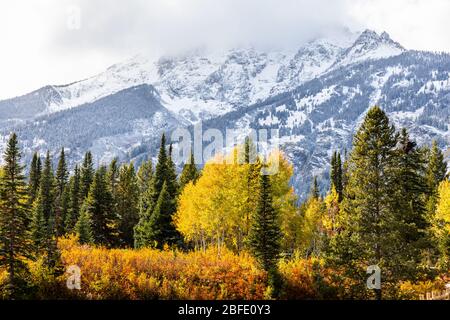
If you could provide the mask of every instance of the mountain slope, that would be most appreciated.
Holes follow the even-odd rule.
[[[57,154],[60,148],[65,147],[67,155],[71,162],[80,160],[86,150],[91,149],[97,164],[110,161],[116,156],[122,159],[130,159],[141,156],[147,152],[153,152],[152,146],[156,146],[162,133],[173,128],[185,125],[178,117],[161,105],[159,98],[154,88],[148,85],[141,85],[123,90],[90,103],[84,104],[76,108],[39,116],[31,120],[12,125],[3,126],[0,131],[5,143],[8,133],[13,130],[17,132],[24,147],[26,159],[29,159],[33,151],[43,152],[48,149]]]
[[[323,191],[327,184],[329,159],[332,151],[350,149],[352,136],[370,106],[377,104],[386,110],[398,127],[406,126],[420,143],[429,143],[436,138],[443,149],[450,147],[450,55],[407,50],[384,33],[380,35],[368,30],[359,34],[344,33],[339,39],[316,39],[293,51],[263,51],[252,48],[239,48],[221,52],[194,51],[178,57],[163,57],[154,61],[142,56],[137,56],[109,68],[99,75],[64,86],[48,86],[18,98],[0,101],[0,148],[2,148],[10,131],[15,130],[23,141],[27,160],[33,151],[44,151],[49,148],[54,154],[63,146],[69,148],[68,156],[71,161],[79,160],[87,148],[92,150],[98,163],[105,162],[116,156],[123,160],[139,161],[148,155],[155,156],[160,134],[176,128],[189,126],[202,120],[204,129],[216,128],[225,132],[226,128],[237,128],[242,139],[251,128],[279,128],[281,145],[295,165],[294,186],[304,197],[313,175],[318,175]]]

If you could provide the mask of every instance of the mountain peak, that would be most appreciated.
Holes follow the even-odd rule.
[[[378,47],[382,45],[387,45],[401,50],[405,50],[399,43],[394,41],[386,31],[382,32],[379,36],[374,30],[367,29],[362,32],[353,45],[354,46],[362,45],[368,48]]]
[[[373,30],[369,29],[365,29],[361,34],[360,37],[365,37],[378,38],[378,34]]]
[[[367,60],[382,59],[402,54],[406,50],[398,43],[392,40],[387,32],[383,32],[380,36],[374,30],[367,29],[362,32],[350,47],[345,50],[337,60],[333,67],[347,65]]]

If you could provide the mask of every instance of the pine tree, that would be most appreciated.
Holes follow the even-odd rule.
[[[191,152],[190,159],[184,164],[182,172],[181,171],[179,186],[180,184],[180,189],[181,191],[184,187],[186,185],[190,182],[192,182],[195,184],[199,176],[199,172],[196,166],[193,152]]]
[[[253,141],[250,137],[246,137],[244,143],[244,159],[243,159],[245,164],[255,164],[258,160],[257,149]]]
[[[150,216],[148,212],[143,215],[141,215],[138,223],[134,229],[134,247],[137,248],[154,247],[158,244],[154,242],[153,237],[153,233],[152,226],[150,223],[151,214]]]
[[[41,177],[40,182],[40,186],[39,195],[41,199],[42,203],[42,208],[45,220],[48,224],[49,219],[54,215],[55,191],[55,181],[53,173],[51,158],[49,151],[47,151],[46,157],[44,162],[44,166]]]
[[[137,176],[137,180],[139,191],[139,213],[140,217],[144,216],[153,206],[152,202],[153,186],[153,168],[152,161],[148,160],[141,165],[138,171]]]
[[[77,222],[74,228],[80,244],[89,244],[93,242],[92,227],[92,221],[90,217],[88,212],[84,206],[80,214]]]
[[[258,207],[255,214],[252,218],[252,223],[249,234],[249,245],[253,254],[264,270],[269,271],[276,269],[278,259],[279,259],[281,247],[280,243],[282,234],[280,228],[278,214],[272,204],[272,196],[269,176],[265,175],[261,175]]]
[[[317,180],[317,177],[314,176],[313,180],[313,184],[312,184],[310,193],[310,197],[317,199],[320,198],[320,193]]]
[[[394,190],[391,195],[392,209],[394,213],[394,218],[390,223],[390,227],[393,231],[396,240],[392,246],[393,250],[397,244],[395,259],[401,267],[397,267],[397,273],[402,274],[407,279],[415,278],[424,250],[432,248],[430,240],[426,232],[430,225],[427,220],[424,198],[427,193],[427,188],[425,178],[425,158],[422,152],[416,147],[416,143],[410,140],[409,136],[406,129],[402,129],[396,149],[396,160],[394,173],[396,177],[393,183]]]
[[[426,181],[429,191],[429,195],[427,198],[427,208],[429,216],[432,218],[434,214],[436,209],[436,205],[438,201],[437,190],[440,182],[444,180],[446,176],[447,166],[446,162],[444,160],[444,156],[442,152],[439,148],[436,141],[433,141],[431,149],[429,153],[428,163],[426,173]]]
[[[340,153],[339,153],[335,151],[333,154],[331,162],[331,166],[330,179],[331,183],[330,190],[334,187],[339,197],[339,202],[341,202],[343,197],[343,179],[342,174],[343,174],[341,158]]]
[[[168,158],[166,149],[165,145],[166,141],[164,133],[161,138],[160,151],[159,149],[158,159],[155,170],[153,181],[152,199],[152,203],[155,205],[158,199],[164,183],[167,179],[168,173]],[[153,208],[149,208],[151,213],[153,210]]]
[[[383,283],[387,285],[393,281],[393,270],[398,262],[395,255],[395,230],[391,229],[395,214],[392,206],[395,189],[395,148],[397,141],[394,127],[390,125],[389,120],[384,112],[378,107],[373,107],[368,112],[353,141],[353,149],[350,156],[348,168],[348,179],[343,206],[343,229],[337,236],[332,239],[328,257],[330,261],[342,267],[344,266],[348,276],[354,279],[365,279],[365,270],[360,266],[378,265],[383,271]],[[381,290],[376,290],[376,297],[381,300]]]
[[[64,148],[62,148],[61,151],[58,164],[55,179],[56,177],[57,195],[62,195],[66,186],[68,181],[69,175],[66,162]]]
[[[63,235],[65,231],[65,222],[67,213],[68,205],[68,195],[66,190],[69,176],[65,156],[64,148],[62,148],[59,159],[56,173],[55,178],[56,182],[55,203],[55,218],[56,232],[57,236]]]
[[[4,165],[1,169],[0,184],[0,266],[4,267],[8,275],[7,286],[7,292],[10,297],[18,297],[21,293],[21,278],[27,270],[23,258],[32,258],[30,243],[28,225],[28,192],[23,171],[23,167],[20,163],[21,157],[16,134],[14,132],[9,138],[3,158]]]
[[[80,183],[81,178],[80,175],[80,170],[76,164],[74,171],[74,175],[70,179],[69,183],[68,200],[68,206],[65,224],[65,230],[68,234],[74,230],[75,225],[78,220],[81,206],[80,201],[81,196]]]
[[[147,247],[153,245],[150,234],[151,234],[150,226],[149,222],[153,209],[155,205],[154,200],[154,190],[155,182],[153,168],[151,160],[148,160],[142,164],[138,172],[138,183],[140,192],[139,209],[139,222],[134,228],[134,244],[135,248]]]
[[[117,241],[117,220],[115,214],[112,209],[112,196],[108,186],[107,177],[107,167],[101,166],[96,172],[87,197],[84,204],[86,213],[89,215],[92,221],[92,234],[95,243],[109,246],[113,246]]]
[[[114,158],[111,162],[108,169],[107,177],[111,193],[114,195],[116,192],[117,186],[119,182],[119,173],[120,169],[118,163],[118,159]]]
[[[181,237],[178,232],[174,233],[172,229],[174,229],[172,222],[169,224],[165,222],[165,219],[154,218],[157,203],[161,196],[162,188],[165,185],[167,195],[163,197],[164,201],[163,216],[170,216],[171,219],[176,210],[178,191],[178,186],[175,165],[171,159],[172,149],[171,145],[169,149],[169,156],[167,156],[165,135],[163,134],[161,139],[161,143],[157,163],[153,179],[153,184],[149,201],[146,202],[151,205],[147,209],[145,213],[141,213],[139,221],[135,229],[135,246],[144,246],[151,245],[156,240],[159,246],[161,243],[174,244],[176,243],[181,245]],[[167,236],[167,238],[159,238],[159,233],[163,236]],[[165,224],[161,226],[157,225],[158,221]],[[176,241],[174,238],[175,236],[179,238]],[[162,230],[167,227],[169,230]],[[153,231],[148,229],[153,227]],[[148,234],[143,234],[145,232]]]
[[[256,146],[250,138],[246,137],[244,144],[244,160],[243,165],[245,166],[246,182],[246,198],[243,215],[245,223],[242,231],[242,235],[238,237],[237,246],[238,253],[240,251],[241,247],[247,243],[247,239],[251,226],[251,218],[254,211],[257,206],[259,199],[260,178],[262,166],[261,162],[257,154]]]
[[[120,218],[119,228],[122,244],[128,247],[132,247],[134,242],[134,228],[137,224],[139,220],[139,191],[134,165],[132,164],[122,166],[119,172],[119,180],[116,192],[116,206],[117,213]]]
[[[28,185],[29,191],[29,198],[30,204],[32,204],[37,196],[40,183],[40,180],[42,168],[41,163],[41,159],[38,153],[34,153],[31,164],[30,168],[29,177],[29,181]]]
[[[47,222],[44,215],[43,206],[42,195],[39,191],[39,194],[34,203],[33,207],[32,216],[32,220],[30,225],[31,233],[31,237],[34,246],[34,250],[37,255],[40,255],[40,253],[44,252],[49,240],[48,237]]]
[[[114,211],[117,211],[117,188],[119,181],[119,174],[120,170],[117,157],[116,159],[115,157],[111,162],[108,169],[107,176],[108,186],[110,190],[112,197],[112,207]]]
[[[93,166],[92,154],[89,150],[85,155],[81,169],[80,191],[81,201],[82,202],[88,195],[90,188],[90,186],[93,180],[95,172]]]
[[[156,247],[161,249],[166,244],[171,245],[179,243],[181,237],[175,227],[172,220],[173,211],[172,204],[173,200],[168,191],[166,182],[165,184],[164,182],[163,187],[157,202],[155,208],[149,221],[149,227],[150,233],[149,238],[152,243],[156,244]]]
[[[172,199],[172,209],[174,213],[176,209],[176,200],[178,196],[179,192],[179,187],[177,179],[176,167],[175,164],[172,159],[172,152],[173,148],[171,143],[169,149],[169,154],[167,160],[167,170],[166,177],[165,181],[167,186],[167,191]]]
[[[45,226],[46,238],[44,251],[47,267],[53,268],[58,264],[59,254],[57,247],[57,237],[55,209],[55,178],[53,172],[51,157],[48,150],[46,156],[44,163],[44,167],[42,172],[39,191],[39,195],[37,199],[38,203],[34,205],[34,210],[42,210],[42,213],[35,212],[32,214],[36,217],[42,215],[46,222]],[[43,233],[44,231],[37,232],[35,229],[34,233]]]

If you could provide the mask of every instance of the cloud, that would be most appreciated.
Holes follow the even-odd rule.
[[[389,32],[394,40],[411,49],[450,51],[450,37],[448,37],[450,4],[448,0],[223,0],[43,0],[36,1],[24,0],[0,1],[0,38],[3,42],[0,63],[0,99],[31,91],[47,84],[61,84],[75,81],[100,72],[110,65],[143,50],[156,56],[167,53],[176,53],[199,47],[225,48],[242,45],[252,45],[266,47],[288,47],[297,48],[310,38],[327,33],[334,29],[344,26],[354,30],[366,28]],[[74,15],[80,9],[80,28],[73,28]]]
[[[448,17],[450,13],[450,1],[446,0],[346,0],[347,11],[353,21],[357,24],[379,31],[388,31],[393,39],[400,42],[404,46],[409,49],[413,49],[431,51],[445,51],[450,52],[450,38],[447,33],[450,28],[450,21]]]
[[[343,1],[269,0],[156,0],[149,1],[141,0],[129,1],[116,5],[106,0],[80,0],[75,3],[81,8],[81,29],[75,32],[58,28],[54,38],[54,44],[66,49],[90,49],[94,48],[124,51],[147,49],[159,51],[171,51],[184,50],[202,46],[223,47],[252,44],[258,46],[296,46],[325,30],[349,23],[349,17],[346,13]]]

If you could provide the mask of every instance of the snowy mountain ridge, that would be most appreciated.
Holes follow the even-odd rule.
[[[134,160],[137,164],[147,157],[156,155],[160,134],[181,127],[188,127],[201,121],[204,129],[213,128],[221,130],[228,128],[238,130],[242,138],[252,129],[278,129],[280,146],[294,164],[295,174],[293,184],[302,197],[307,193],[313,175],[318,176],[323,191],[327,186],[329,160],[333,150],[350,150],[353,135],[370,107],[376,104],[383,108],[398,128],[406,126],[419,144],[429,144],[434,138],[443,150],[450,148],[450,55],[408,50],[390,38],[388,34],[367,30],[358,34],[342,33],[337,37],[315,39],[295,50],[258,50],[252,47],[231,49],[224,52],[194,51],[184,55],[151,59],[141,54],[107,68],[104,72],[84,80],[61,86],[48,86],[19,97],[0,101],[0,150],[12,130],[17,131],[22,142],[26,162],[34,151],[45,152],[48,148],[55,156],[61,147],[66,147],[69,162],[79,161],[86,150],[91,149],[98,164],[109,161],[116,156],[123,161]]]
[[[82,105],[133,86],[144,84],[153,85],[159,93],[167,108],[193,122],[208,118],[212,115],[224,114],[244,105],[252,104],[265,99],[270,96],[293,89],[299,85],[334,69],[353,63],[370,59],[377,59],[400,54],[405,50],[385,33],[379,36],[375,32],[367,30],[358,36],[349,32],[341,35],[340,39],[317,39],[309,42],[296,51],[273,51],[263,52],[252,48],[234,49],[222,52],[200,52],[177,57],[162,57],[154,62],[143,55],[138,55],[126,61],[114,65],[99,75],[65,86],[54,86],[61,99],[51,103],[45,112],[50,113]]]

